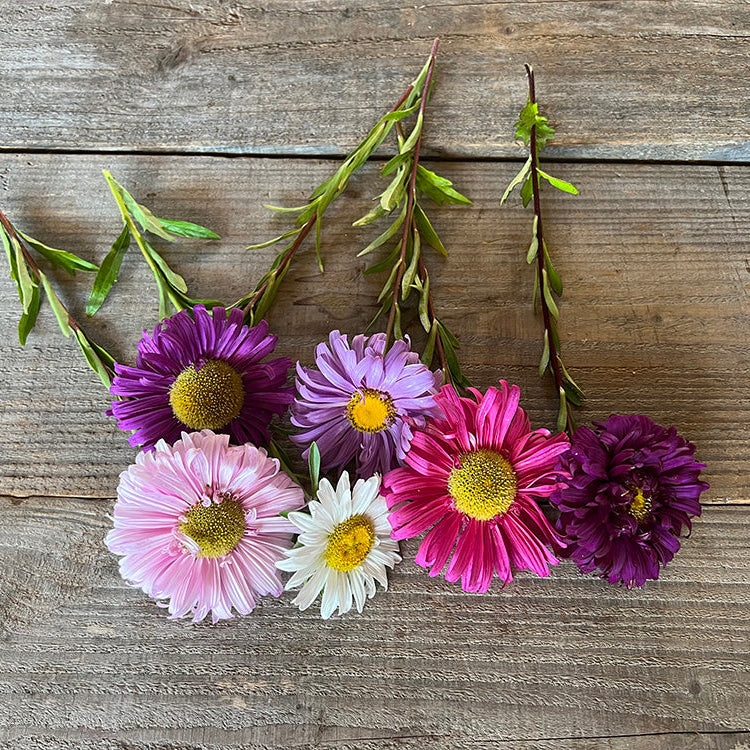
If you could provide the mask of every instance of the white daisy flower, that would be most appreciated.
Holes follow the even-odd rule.
[[[276,563],[278,568],[294,573],[286,585],[286,590],[301,589],[292,603],[305,611],[322,591],[321,616],[327,620],[337,608],[340,616],[349,611],[353,602],[361,614],[366,599],[375,596],[377,580],[385,590],[388,586],[386,567],[393,568],[401,559],[396,541],[392,540],[386,502],[380,494],[380,478],[377,474],[367,480],[359,479],[351,490],[348,472],[343,472],[335,489],[327,479],[321,479],[316,499],[308,504],[309,513],[290,512],[287,519],[300,530],[296,548],[286,551],[287,558]]]

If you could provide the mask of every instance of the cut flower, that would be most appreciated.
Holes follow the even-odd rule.
[[[647,579],[657,579],[661,566],[666,565],[680,548],[680,537],[683,528],[691,529],[690,518],[701,514],[699,496],[709,485],[699,480],[700,470],[706,467],[694,459],[695,446],[678,435],[674,427],[664,428],[643,415],[612,415],[604,422],[594,422],[594,430],[582,425],[574,434],[570,450],[560,458],[560,467],[570,477],[549,499],[561,511],[557,526],[566,541],[565,556],[572,558],[583,572],[593,572],[613,584],[620,583],[629,588],[643,585]]]
[[[481,592],[488,591],[495,571],[503,584],[512,580],[512,569],[527,569],[546,577],[557,560],[548,547],[559,541],[534,499],[547,497],[556,489],[559,476],[555,468],[559,455],[570,447],[565,433],[552,436],[546,429],[531,430],[526,413],[519,407],[520,389],[500,380],[500,389],[492,387],[483,395],[475,389],[469,389],[474,398],[459,397],[453,387],[445,384],[435,399],[445,416],[429,420],[425,428],[415,430],[404,468],[396,468],[384,477],[384,495],[391,510],[390,518],[395,539],[408,539],[429,530],[420,547],[415,562],[430,570],[430,576],[438,576],[456,547],[444,577],[451,582],[460,579],[464,591]]]
[[[307,609],[322,591],[321,616],[327,620],[337,608],[340,615],[350,611],[353,601],[360,614],[367,598],[372,598],[376,592],[376,580],[386,590],[388,585],[386,568],[392,568],[401,560],[396,542],[392,540],[387,506],[379,491],[381,478],[376,475],[366,480],[359,479],[351,490],[348,472],[343,472],[335,489],[327,479],[321,480],[316,499],[309,503],[309,513],[291,512],[287,518],[299,529],[298,546],[286,552],[287,559],[277,562],[277,568],[294,573],[285,586],[287,590],[301,589],[293,602],[301,610]]]
[[[418,354],[410,350],[409,340],[396,340],[386,353],[386,335],[381,333],[369,337],[357,335],[350,346],[346,336],[334,330],[330,335],[328,344],[322,342],[316,349],[316,369],[297,365],[297,396],[292,408],[292,423],[303,430],[290,438],[299,446],[308,446],[302,455],[307,459],[310,443],[316,441],[321,454],[321,463],[324,470],[340,469],[356,458],[356,476],[364,477],[386,472],[402,462],[409,445],[413,427],[424,427],[426,416],[436,413],[434,395],[443,379],[441,373],[434,373],[420,363]]]
[[[251,445],[229,446],[229,437],[206,431],[185,434],[171,447],[161,440],[154,451],[139,453],[135,464],[121,474],[114,514],[114,528],[104,540],[111,552],[122,556],[119,565],[122,578],[157,600],[168,600],[169,613],[174,619],[189,615],[197,622],[211,614],[213,622],[232,617],[232,609],[244,616],[252,611],[260,595],[279,596],[284,588],[274,565],[291,545],[294,527],[278,514],[303,507],[304,491],[279,469],[278,461],[268,457],[264,450]]]
[[[269,439],[268,425],[274,415],[283,415],[293,398],[292,389],[285,386],[290,360],[284,357],[262,362],[275,348],[277,337],[268,334],[268,325],[264,320],[253,328],[243,325],[243,312],[238,309],[229,310],[228,318],[224,308],[215,307],[210,314],[203,306],[196,306],[192,317],[183,310],[157,325],[151,336],[145,331],[139,345],[136,367],[116,363],[111,393],[122,400],[115,400],[107,414],[116,418],[121,429],[134,432],[129,439],[131,445],[152,448],[160,438],[172,444],[182,432],[206,429],[229,434],[234,443],[266,443]]]

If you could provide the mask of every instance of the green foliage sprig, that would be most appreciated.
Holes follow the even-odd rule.
[[[435,315],[429,277],[422,253],[423,241],[444,257],[447,251],[420,203],[420,196],[429,197],[436,205],[451,204],[470,205],[471,201],[453,188],[451,181],[427,169],[419,163],[426,104],[430,97],[432,77],[438,45],[435,40],[426,68],[425,80],[421,95],[411,106],[417,118],[407,135],[400,120],[397,124],[398,152],[381,170],[381,177],[391,177],[388,187],[375,198],[377,205],[353,225],[365,226],[385,216],[394,217],[389,227],[357,255],[364,256],[382,247],[386,248],[385,257],[364,270],[365,275],[391,270],[378,298],[380,308],[366,330],[372,329],[387,312],[386,340],[403,338],[401,323],[401,305],[409,299],[413,289],[419,295],[418,310],[420,322],[428,337],[422,357],[423,363],[430,367],[436,354],[446,381],[462,387],[471,385],[462,373],[456,353],[458,340]]]
[[[105,386],[109,387],[114,371],[114,360],[108,352],[89,338],[57,295],[47,275],[42,271],[33,254],[32,249],[52,265],[61,268],[72,275],[77,271],[97,272],[100,268],[72,253],[50,247],[16,229],[4,213],[0,210],[0,238],[8,260],[11,277],[16,283],[23,310],[18,326],[19,342],[24,346],[30,332],[34,328],[41,305],[42,290],[54,313],[63,334],[68,338],[72,333],[88,364],[97,374]]]
[[[118,206],[124,223],[122,231],[114,242],[97,273],[87,307],[87,315],[94,315],[105,301],[115,282],[124,256],[128,249],[132,238],[142,253],[156,281],[159,293],[159,315],[161,319],[170,315],[170,305],[176,311],[191,309],[198,303],[210,307],[221,305],[218,301],[194,299],[189,296],[187,285],[183,277],[172,270],[163,257],[146,238],[147,233],[171,242],[180,237],[210,239],[220,239],[219,235],[204,227],[190,222],[170,220],[158,218],[146,207],[136,202],[132,195],[114,179],[106,169],[103,173]]]
[[[275,259],[270,269],[259,282],[252,292],[236,302],[232,306],[243,309],[247,320],[252,324],[263,316],[272,303],[296,253],[309,233],[315,228],[315,249],[319,267],[322,273],[324,268],[321,250],[322,218],[328,207],[345,191],[351,177],[362,167],[400,121],[422,109],[417,116],[419,127],[405,150],[410,152],[420,135],[423,116],[423,94],[428,86],[434,60],[434,52],[416,78],[409,86],[393,108],[380,119],[368,134],[346,158],[334,173],[314,189],[307,204],[289,208],[270,205],[265,206],[278,213],[296,215],[294,228],[270,240],[249,246],[248,250],[259,249],[275,245],[286,240],[291,240]],[[372,221],[385,214],[388,210],[384,209],[371,217]]]
[[[524,208],[533,200],[533,213],[532,237],[526,258],[528,264],[536,263],[532,304],[536,309],[537,301],[541,309],[544,327],[544,345],[539,367],[540,378],[551,371],[559,394],[559,407],[557,421],[557,430],[567,429],[572,435],[574,424],[569,405],[581,405],[585,394],[574,381],[563,364],[557,325],[559,310],[555,299],[563,295],[562,280],[553,266],[543,235],[540,192],[540,176],[558,190],[575,195],[580,191],[570,183],[551,176],[539,168],[539,153],[553,139],[555,132],[544,116],[540,115],[535,92],[534,73],[530,65],[526,65],[529,90],[527,102],[520,114],[516,127],[516,138],[521,139],[529,149],[529,157],[517,175],[511,181],[501,199],[501,205],[507,200],[514,188],[521,185],[520,193]]]

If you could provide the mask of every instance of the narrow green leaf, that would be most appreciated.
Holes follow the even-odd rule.
[[[382,177],[388,176],[395,171],[409,162],[410,163],[413,156],[409,151],[405,153],[398,153],[387,162],[382,168],[380,173]]]
[[[533,198],[533,187],[531,174],[529,174],[524,182],[520,193],[522,201],[524,207],[527,207],[529,203]]]
[[[353,223],[352,226],[358,227],[368,225],[381,218],[387,213],[379,203],[365,215]]]
[[[377,263],[367,268],[363,272],[364,275],[369,275],[382,272],[391,267],[398,257],[400,253],[400,242],[394,248],[385,258]]]
[[[567,400],[576,406],[581,406],[583,402],[583,398],[582,394],[567,381],[563,381],[563,387],[565,391]]]
[[[399,260],[393,267],[390,274],[377,299],[377,302],[381,302],[389,292],[391,292],[392,288],[394,285],[396,276],[398,272],[401,263]],[[396,293],[396,290],[393,290],[393,293]]]
[[[404,177],[406,173],[402,170],[400,170],[393,179],[386,190],[380,195],[380,204],[382,209],[387,212],[392,211],[403,199],[405,191]]]
[[[550,359],[550,348],[548,331],[546,329],[544,332],[544,347],[539,366],[539,376],[543,377],[549,365]]]
[[[576,195],[578,195],[579,191],[575,186],[570,183],[550,175],[540,169],[537,170],[539,175],[545,179],[554,187],[564,192]]]
[[[432,323],[422,356],[421,357],[421,362],[429,368],[431,366],[434,356],[438,327],[438,322],[436,318]]]
[[[310,209],[311,205],[310,203],[301,206],[291,207],[284,207],[278,206],[271,204],[263,204],[263,207],[277,213],[284,214],[295,214],[300,213],[306,211]]]
[[[269,456],[278,460],[281,470],[289,476],[298,485],[302,486],[302,479],[292,470],[291,460],[286,452],[276,440],[272,438],[269,442],[267,447]],[[284,511],[280,515],[286,517],[290,511]]]
[[[531,167],[531,157],[529,157],[521,169],[511,181],[501,198],[500,205],[503,205],[507,200],[514,188],[525,181],[529,175]]]
[[[380,235],[361,251],[356,255],[359,257],[366,255],[387,242],[399,231],[404,222],[406,214],[406,203],[405,203],[401,212],[394,222]]]
[[[175,235],[188,238],[211,239],[216,240],[221,239],[220,236],[211,230],[202,226],[186,221],[170,220],[159,218],[156,220],[169,232]]]
[[[567,422],[567,401],[564,388],[560,388],[559,395],[560,404],[557,419],[556,426],[557,432],[562,432],[565,430]]]
[[[400,152],[403,153],[410,152],[414,147],[422,129],[423,121],[423,113],[421,110],[417,117],[417,119],[413,128],[406,140],[400,147]]]
[[[130,245],[130,236],[129,227],[125,225],[121,233],[115,241],[100,267],[94,282],[85,313],[91,317],[99,310],[117,279],[122,260]]]
[[[448,253],[431,224],[426,215],[418,203],[415,203],[413,209],[414,219],[416,222],[418,230],[427,243],[442,255],[447,257]]]
[[[99,268],[94,264],[89,262],[72,253],[65,251],[49,247],[21,232],[17,233],[25,240],[27,244],[53,264],[67,271],[70,275],[74,275],[76,270],[87,272],[96,272]]]
[[[532,264],[536,258],[538,253],[538,236],[537,232],[538,224],[538,216],[535,215],[533,219],[532,238],[530,245],[527,252],[526,260],[527,264]]]
[[[534,275],[533,289],[532,298],[532,309],[536,309],[537,302],[539,291],[539,287],[538,274],[535,270]]]
[[[553,266],[546,246],[546,242],[543,242],[543,245],[545,266],[549,279],[550,285],[555,293],[560,297],[563,295],[563,287],[561,278]]]
[[[245,250],[253,250],[266,248],[271,246],[296,235],[301,231],[301,228],[296,228],[267,241],[250,245]]]
[[[104,364],[84,334],[80,329],[75,329],[74,334],[75,338],[90,367],[99,377],[105,387],[109,388],[111,384],[110,376]]]
[[[42,272],[40,279],[42,283],[48,300],[52,308],[62,332],[66,337],[70,336],[71,329],[69,323],[69,316],[67,311],[52,288],[46,276]]]
[[[417,272],[421,249],[421,242],[419,233],[412,225],[411,248],[411,257],[407,268],[402,278],[401,289],[401,297],[402,301],[406,301],[408,297]]]
[[[308,466],[313,498],[317,496],[320,475],[321,461],[320,452],[316,442],[314,440],[310,445],[308,457]]]
[[[33,297],[33,291],[35,283],[31,276],[20,245],[13,237],[12,242],[16,263],[16,271],[24,313],[28,313]]]
[[[560,362],[561,369],[564,379],[564,381],[569,384],[571,388],[575,391],[582,401],[585,397],[584,391],[576,384],[563,364],[561,360]]]
[[[394,338],[397,340],[402,340],[404,337],[403,332],[401,326],[401,310],[397,301],[395,305],[395,310],[393,332]]]
[[[160,220],[146,207],[136,202],[132,196],[122,188],[122,197],[124,202],[134,219],[140,224],[143,231],[152,233],[166,240],[170,241],[174,241],[174,236],[165,230],[162,225]]]
[[[453,183],[446,178],[442,177],[418,164],[416,182],[416,186],[418,190],[428,196],[432,201],[438,205],[448,204],[465,205],[472,205],[471,200],[459,193],[452,187]]]
[[[405,109],[399,109],[393,112],[389,112],[381,118],[381,122],[396,122],[407,117],[415,112],[419,109],[420,103],[418,100],[414,105]]]
[[[376,314],[367,326],[364,331],[365,334],[369,333],[374,327],[380,319],[390,307],[392,300],[393,296],[392,294],[387,296],[383,301],[377,313]]]
[[[161,271],[167,283],[175,289],[186,294],[188,290],[187,285],[183,277],[171,269],[164,258],[148,243],[144,241],[144,244],[152,258]]]
[[[23,313],[18,324],[18,331],[19,341],[22,346],[25,345],[28,335],[35,325],[40,306],[41,296],[38,284],[33,286],[32,297],[28,310]]]
[[[559,311],[551,291],[548,280],[546,269],[543,269],[543,294],[551,315],[557,320],[559,317]]]
[[[431,323],[429,315],[429,295],[430,285],[429,276],[425,276],[420,295],[418,310],[421,324],[426,332],[431,332]]]
[[[159,318],[162,320],[170,316],[170,304],[169,291],[165,280],[160,275],[155,277],[156,278],[159,294]]]

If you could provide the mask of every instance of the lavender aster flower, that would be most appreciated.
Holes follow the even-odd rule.
[[[411,426],[425,427],[426,416],[434,416],[438,413],[433,397],[442,382],[441,374],[429,370],[410,349],[409,340],[397,340],[386,353],[386,334],[379,333],[369,337],[357,335],[350,346],[346,336],[335,330],[330,333],[329,342],[319,344],[316,350],[316,369],[297,365],[297,396],[292,407],[292,423],[303,431],[291,438],[298,446],[308,446],[303,455],[307,457],[310,443],[316,441],[321,454],[321,463],[324,470],[343,467],[356,458],[356,475],[366,478],[376,473],[385,473],[402,461],[409,446],[412,435]]]
[[[680,538],[683,528],[691,529],[690,518],[701,514],[699,496],[709,485],[698,480],[700,472],[705,466],[694,459],[695,446],[678,435],[674,427],[666,429],[643,415],[611,416],[604,422],[594,422],[594,430],[581,426],[574,434],[570,450],[561,456],[558,468],[571,476],[549,499],[560,511],[558,527],[568,545],[562,555],[572,558],[583,572],[594,572],[611,583],[621,583],[627,587],[642,586],[647,579],[658,579],[660,567],[666,565],[680,548]]]
[[[291,362],[287,357],[260,362],[275,349],[277,337],[269,334],[265,320],[253,328],[243,325],[243,313],[238,309],[232,309],[227,317],[225,308],[215,307],[210,315],[203,306],[196,306],[192,317],[184,310],[158,324],[151,336],[145,331],[139,344],[136,368],[116,363],[111,393],[124,399],[114,401],[107,414],[116,418],[121,429],[136,431],[129,439],[131,445],[152,448],[161,438],[171,444],[180,438],[181,433],[208,429],[218,433],[228,433],[233,443],[266,443],[269,438],[268,425],[274,414],[282,415],[293,398],[292,389],[285,385]]]

